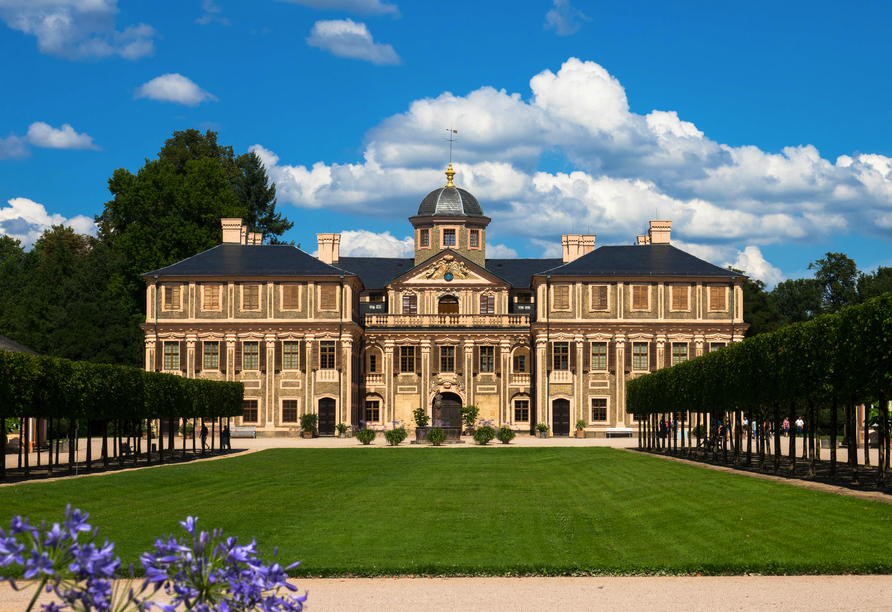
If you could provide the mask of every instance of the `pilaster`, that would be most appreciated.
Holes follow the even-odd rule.
[[[626,340],[624,334],[617,334],[616,339],[616,356],[615,360],[616,366],[616,382],[617,386],[616,393],[617,403],[615,416],[616,421],[615,427],[623,427],[625,410],[625,384],[626,380],[625,365],[625,360]]]
[[[273,333],[265,335],[266,368],[264,382],[265,389],[261,389],[267,413],[266,425],[273,428],[276,424],[278,411],[277,408],[277,391],[275,383],[276,364],[275,361],[275,349],[276,337]]]

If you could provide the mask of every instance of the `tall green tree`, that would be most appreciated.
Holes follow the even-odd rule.
[[[769,293],[767,292],[765,282],[751,277],[745,280],[742,285],[743,315],[744,321],[750,325],[744,337],[752,337],[759,334],[776,330],[782,323]],[[730,267],[728,269],[745,276],[747,272]]]
[[[248,211],[247,224],[252,231],[263,233],[270,244],[281,244],[280,237],[295,225],[276,211],[276,184],[269,182],[264,164],[253,150],[236,159],[241,171],[234,183],[234,189],[242,208]]]
[[[889,267],[879,266],[875,272],[859,275],[857,283],[857,289],[859,301],[862,302],[877,297],[886,293],[892,292],[892,268]]]
[[[815,278],[821,286],[823,295],[823,310],[831,314],[839,312],[844,307],[858,303],[857,287],[858,271],[856,263],[844,254],[827,252],[825,257],[809,264],[809,269],[815,269]]]
[[[783,324],[802,322],[810,320],[822,312],[823,298],[823,288],[816,279],[800,278],[802,279],[790,279],[777,284],[770,294]]]

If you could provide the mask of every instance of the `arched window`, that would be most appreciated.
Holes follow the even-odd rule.
[[[454,296],[444,296],[439,300],[438,307],[438,314],[459,314],[459,304],[458,299]]]

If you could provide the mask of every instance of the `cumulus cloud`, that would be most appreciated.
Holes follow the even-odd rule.
[[[121,31],[116,29],[117,0],[0,0],[0,17],[10,28],[36,37],[39,52],[69,59],[101,58],[115,55],[132,60],[154,54],[154,39],[158,34],[151,26],[142,23],[128,27]]]
[[[276,181],[280,202],[308,208],[328,208],[350,214],[403,221],[431,189],[443,183],[444,151],[441,140],[444,122],[458,126],[462,136],[453,149],[456,183],[474,193],[497,228],[546,249],[546,256],[561,255],[557,236],[589,226],[600,244],[631,244],[655,217],[673,220],[673,241],[712,261],[741,261],[769,282],[779,273],[762,259],[759,247],[783,242],[806,244],[841,232],[854,231],[892,239],[892,158],[862,152],[827,161],[813,145],[801,145],[770,153],[753,146],[732,146],[713,141],[688,118],[679,117],[676,111],[655,110],[643,115],[631,111],[623,84],[600,65],[571,58],[556,72],[546,70],[532,77],[527,97],[486,86],[461,96],[447,91],[436,97],[412,101],[405,112],[389,117],[367,132],[363,159],[345,164],[318,162],[308,166],[289,164],[259,144],[252,147],[263,159],[272,180]],[[562,157],[570,171],[545,172],[538,169],[545,154]]]
[[[756,278],[765,282],[767,286],[772,287],[786,278],[779,269],[773,266],[765,260],[759,248],[755,246],[747,246],[743,251],[739,252],[736,260],[730,263],[726,263],[725,266],[730,266],[736,269],[744,271],[748,276]]]
[[[380,234],[364,230],[341,232],[340,255],[344,256],[365,257],[384,257],[405,258],[414,256],[414,242],[411,236],[400,239],[396,238],[386,231]]]
[[[62,225],[71,227],[78,233],[96,235],[96,226],[91,218],[81,215],[68,219],[58,214],[51,214],[47,212],[44,206],[29,199],[20,197],[8,200],[8,206],[0,208],[0,233],[8,235],[21,241],[24,246],[30,246],[48,229],[53,225]]]
[[[322,10],[340,10],[358,14],[381,15],[391,15],[395,17],[399,17],[399,12],[396,5],[384,3],[380,0],[283,0],[285,1],[311,8]]]
[[[545,30],[555,30],[555,33],[560,36],[568,36],[577,32],[581,27],[581,21],[590,19],[579,10],[571,6],[568,0],[554,0],[554,8],[549,11],[546,15],[544,26]]]
[[[393,65],[400,64],[401,60],[391,45],[374,42],[373,37],[364,23],[357,23],[348,18],[344,20],[320,20],[315,23],[309,36],[306,40],[308,45],[327,51],[336,56],[363,60],[371,62],[377,65]]]
[[[486,257],[496,259],[513,259],[518,257],[516,250],[501,244],[486,244]]]
[[[195,21],[201,25],[207,25],[214,22],[217,22],[225,26],[231,25],[229,19],[220,15],[222,12],[222,8],[215,4],[213,0],[203,0],[202,7],[204,14]]]
[[[4,159],[28,157],[30,153],[24,141],[14,133],[10,133],[6,138],[0,138],[0,159]]]
[[[59,130],[43,122],[35,122],[30,125],[25,139],[34,146],[59,149],[83,149],[102,150],[93,143],[93,138],[85,133],[78,133],[68,124],[64,124]]]
[[[157,77],[140,86],[134,93],[134,99],[147,98],[164,102],[171,102],[194,107],[205,101],[218,101],[215,96],[204,90],[188,78],[177,73],[171,73]]]

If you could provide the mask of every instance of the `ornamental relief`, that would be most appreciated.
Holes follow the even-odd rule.
[[[427,267],[423,272],[424,279],[433,280],[444,280],[448,282],[454,279],[467,279],[473,276],[463,261],[457,260],[451,255],[446,255],[441,259]]]

